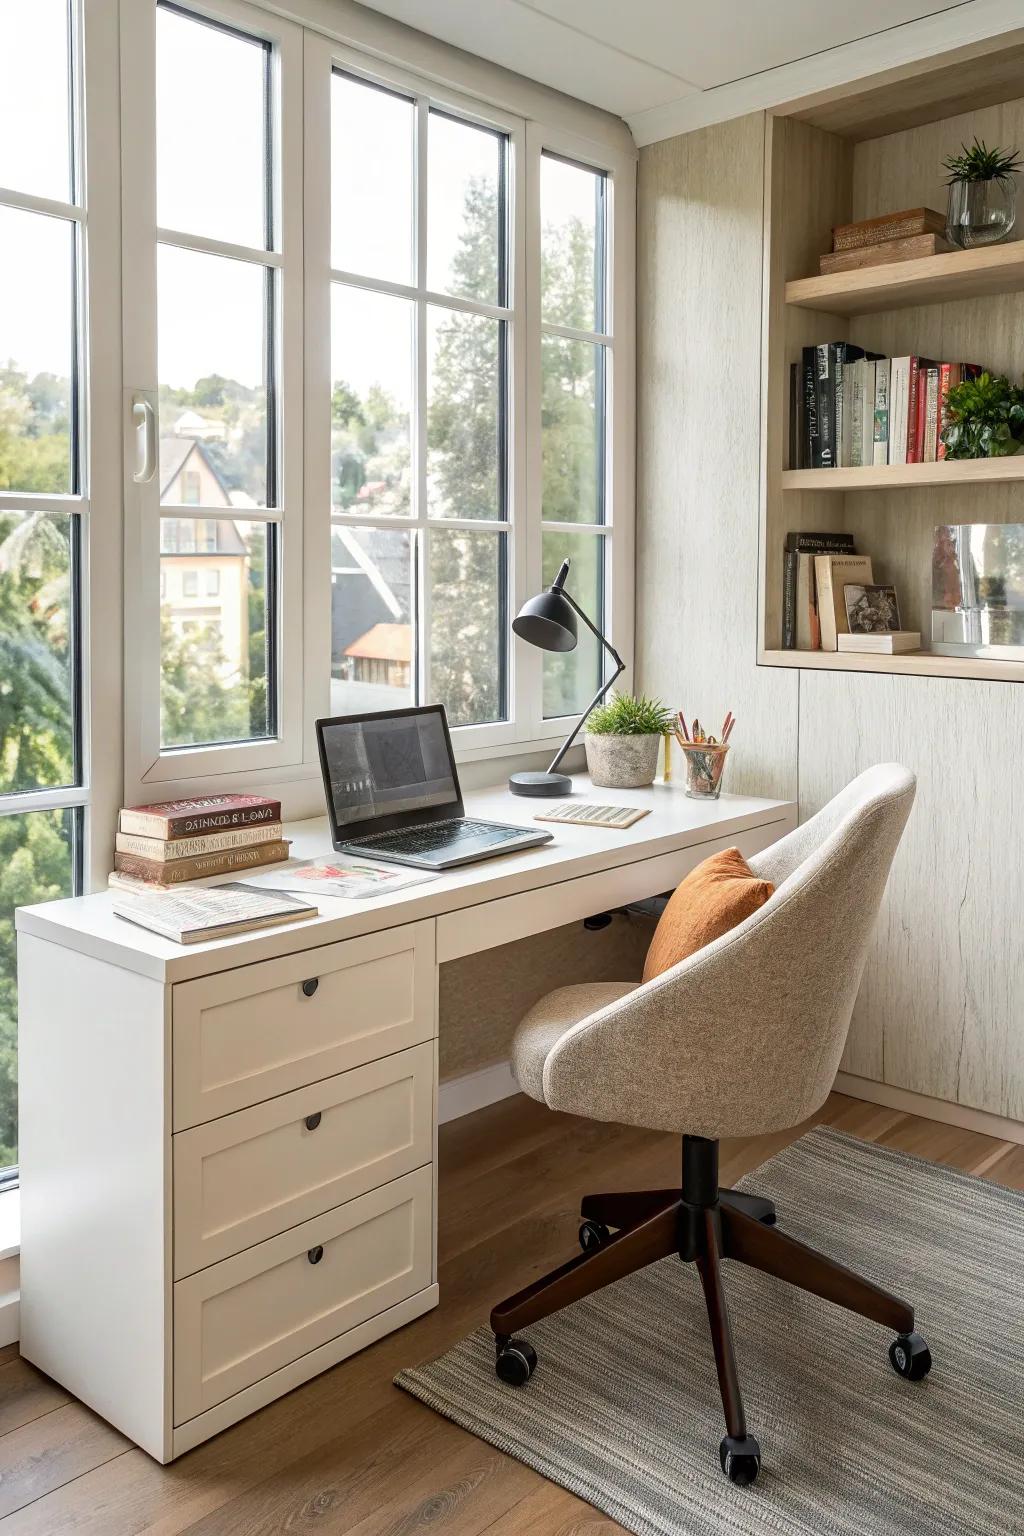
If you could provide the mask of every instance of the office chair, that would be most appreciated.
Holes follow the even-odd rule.
[[[497,1374],[510,1385],[524,1385],[537,1365],[535,1351],[518,1332],[543,1317],[671,1254],[696,1264],[705,1297],[727,1432],[720,1445],[721,1468],[738,1485],[753,1483],[760,1468],[760,1447],[747,1429],[722,1279],[723,1258],[744,1263],[897,1331],[888,1355],[895,1370],[910,1381],[926,1376],[932,1361],[909,1304],[775,1228],[776,1212],[770,1200],[718,1186],[718,1141],[792,1128],[819,1109],[833,1087],[883,890],[915,795],[914,775],[893,763],[865,771],[809,821],[749,861],[753,873],[777,886],[769,900],[739,926],[646,984],[608,983],[563,987],[547,995],[523,1018],[514,1037],[513,1064],[522,1090],[555,1110],[682,1135],[681,1183],[673,1189],[587,1195],[582,1201],[581,1254],[492,1309]]]

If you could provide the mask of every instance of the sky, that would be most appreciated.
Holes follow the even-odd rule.
[[[157,17],[157,196],[159,225],[262,249],[264,242],[263,88],[265,57],[263,46],[161,9]],[[335,74],[332,86],[332,265],[367,276],[412,282],[414,106],[408,100]],[[59,199],[69,199],[67,0],[0,0],[0,186]],[[263,381],[263,274],[258,265],[164,247],[159,256],[159,383],[186,388],[214,371],[254,387]],[[71,226],[65,221],[0,207],[0,362],[11,358],[28,371],[68,372],[70,351]],[[403,404],[411,398],[412,311],[409,302],[336,286],[332,308],[332,373],[363,394],[376,382]],[[449,291],[467,183],[471,177],[498,178],[498,139],[489,133],[431,113],[428,132],[428,282],[434,290]],[[573,214],[593,223],[593,178],[587,173],[545,158],[542,181],[542,223],[560,224]]]

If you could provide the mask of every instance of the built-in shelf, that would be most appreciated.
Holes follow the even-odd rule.
[[[924,651],[895,655],[779,649],[761,651],[757,660],[763,665],[804,669],[851,672],[885,673],[967,679],[978,679],[997,682],[1024,682],[1024,663],[942,655]]]
[[[991,483],[1024,482],[1024,453],[1008,457],[964,460],[946,460],[930,463],[822,469],[784,470],[781,475],[782,490],[826,491],[845,492],[851,491],[892,490]]]
[[[960,251],[787,282],[785,286],[786,303],[838,315],[855,315],[1024,290],[1024,241],[965,251]]]

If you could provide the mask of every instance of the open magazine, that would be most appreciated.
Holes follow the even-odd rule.
[[[279,891],[359,899],[396,892],[412,886],[438,878],[437,873],[361,859],[341,857],[334,859],[292,860],[287,864],[245,878],[244,885]]]

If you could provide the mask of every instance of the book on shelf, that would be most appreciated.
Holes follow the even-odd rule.
[[[203,888],[188,892],[140,892],[113,899],[113,909],[116,915],[180,944],[190,944],[313,917],[319,912],[316,906],[295,896],[271,891],[258,891],[241,885],[228,884],[213,888]]]
[[[873,411],[872,464],[877,465],[884,465],[888,463],[889,442],[889,401],[890,379],[890,359],[883,357],[875,362],[875,381]]]
[[[147,883],[167,886],[287,861],[290,843],[279,837],[272,841],[186,857],[158,859],[141,857],[133,853],[114,852],[114,876],[125,876]]]
[[[260,796],[231,794],[201,797],[126,808],[120,811],[118,827],[119,832],[165,839],[200,835],[212,832],[280,821],[281,801]]]
[[[819,649],[819,638],[814,577],[814,555],[821,553],[849,554],[854,550],[853,536],[847,533],[820,533],[791,530],[786,536],[783,557],[783,624],[782,645],[783,649]]]
[[[825,651],[837,651],[838,636],[849,629],[843,588],[849,583],[869,584],[873,581],[871,557],[849,553],[838,554],[817,554],[814,558],[816,595],[820,637],[820,648]]]
[[[931,234],[943,235],[946,223],[944,213],[925,207],[920,207],[890,213],[833,227],[833,251],[837,252],[857,249],[890,241],[902,241],[913,237]]]
[[[882,633],[864,634],[843,633],[838,636],[838,648],[840,652],[890,655],[916,651],[920,649],[921,633],[904,630],[894,630]]]
[[[819,258],[819,271],[822,276],[947,253],[954,249],[939,233],[931,232],[893,239],[882,240],[875,243],[826,253]]]

